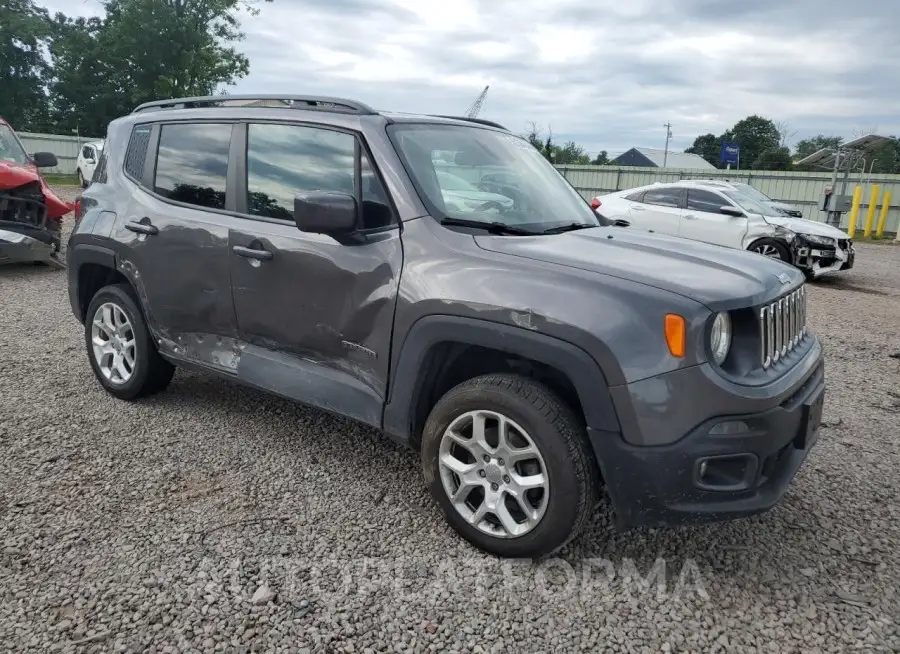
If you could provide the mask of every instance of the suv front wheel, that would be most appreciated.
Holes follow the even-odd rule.
[[[518,375],[496,374],[470,379],[447,392],[434,407],[424,427],[421,456],[424,475],[431,492],[451,526],[466,540],[487,552],[506,557],[541,557],[559,549],[580,532],[592,512],[598,488],[598,476],[589,453],[583,427],[568,407],[546,386]]]
[[[108,285],[98,291],[88,307],[85,320],[85,339],[89,361],[96,377],[108,392],[119,399],[132,400],[158,392],[166,388],[174,373],[174,366],[160,356],[153,342],[131,288],[124,284]]]

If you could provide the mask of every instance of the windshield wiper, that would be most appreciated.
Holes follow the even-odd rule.
[[[469,227],[483,229],[492,234],[530,235],[534,235],[538,233],[533,231],[508,225],[497,221],[492,222],[451,218],[445,218],[440,221],[442,225]]]
[[[541,232],[543,234],[558,234],[566,232],[597,227],[599,225],[579,223],[571,223],[564,225],[550,228]]]

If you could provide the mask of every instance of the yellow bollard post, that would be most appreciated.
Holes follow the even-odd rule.
[[[873,226],[875,213],[877,207],[880,185],[876,184],[872,186],[872,189],[867,214],[864,233],[864,238],[870,238]]]
[[[880,238],[882,237],[885,229],[887,216],[889,211],[892,192],[889,190],[885,192],[882,201],[882,207],[879,218],[876,232],[876,236]]]
[[[848,235],[851,239],[855,237],[857,223],[862,193],[862,186],[857,185],[854,190],[852,200],[852,204],[849,218],[848,231]]]

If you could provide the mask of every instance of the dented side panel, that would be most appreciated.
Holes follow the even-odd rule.
[[[287,354],[347,373],[384,397],[387,382],[394,311],[403,257],[399,228],[369,235],[359,242],[342,244],[328,236],[300,232],[296,226],[246,219],[230,233],[230,246],[268,250],[272,255],[271,260],[261,261],[230,254],[230,268],[234,301],[240,338],[254,345]]]
[[[123,246],[120,250],[119,268],[136,290],[146,314],[150,328],[163,352],[221,367],[228,357],[224,352],[233,351],[233,344],[217,345],[223,339],[235,339],[236,325],[229,281],[228,254],[229,217],[166,203],[141,190],[135,190],[128,208],[111,229],[113,239]],[[135,233],[129,229],[130,222],[151,225],[158,230],[156,234]]]

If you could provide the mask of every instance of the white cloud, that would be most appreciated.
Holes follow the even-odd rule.
[[[558,139],[575,138],[593,153],[602,148],[617,153],[633,145],[661,147],[665,139],[664,122],[673,121],[674,148],[686,148],[697,134],[720,133],[742,117],[755,113],[789,123],[799,138],[821,132],[849,135],[859,127],[877,125],[883,131],[900,135],[900,89],[893,82],[900,59],[900,42],[888,17],[896,13],[896,0],[856,0],[850,17],[835,0],[677,0],[454,0],[278,0],[261,6],[261,15],[242,19],[247,40],[239,46],[251,59],[251,72],[232,92],[329,94],[356,98],[382,109],[435,113],[462,113],[486,84],[492,86],[482,114],[522,133],[530,121],[551,126]],[[98,12],[97,0],[51,0],[52,9],[81,14]]]

